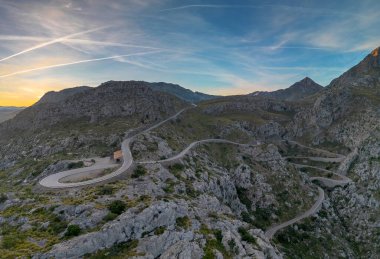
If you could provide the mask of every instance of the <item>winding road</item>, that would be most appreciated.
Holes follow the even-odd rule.
[[[243,144],[227,140],[223,139],[204,139],[206,140],[202,140],[193,142],[187,147],[178,154],[172,157],[167,159],[154,161],[155,160],[150,161],[146,161],[138,162],[140,164],[145,164],[160,163],[173,161],[179,159],[183,157],[193,148],[199,145],[207,143],[223,143],[236,145],[247,146],[251,146],[251,147],[256,146],[258,145]]]
[[[296,217],[290,220],[271,227],[265,231],[265,238],[272,239],[276,232],[293,224],[298,222],[307,217],[311,216],[319,211],[325,198],[325,192],[318,185],[318,196],[317,200],[310,209]],[[298,168],[311,168],[320,170],[324,172],[332,173],[340,178],[340,180],[333,179],[322,177],[310,177],[311,182],[315,180],[320,181],[324,186],[332,188],[338,186],[343,186],[353,181],[347,177],[326,169],[313,166],[291,163]],[[284,157],[287,158],[300,158],[323,162],[342,162],[345,158],[345,156],[338,154],[333,153],[328,151],[305,146],[295,141],[288,141],[298,145],[305,148],[311,149],[328,154],[335,157],[330,158],[318,157]]]
[[[95,163],[93,166],[65,171],[50,175],[42,179],[39,183],[43,187],[57,189],[75,187],[80,187],[106,181],[119,175],[128,170],[133,163],[133,157],[130,148],[130,144],[135,137],[141,134],[146,133],[177,117],[186,110],[192,107],[187,107],[174,115],[126,139],[121,143],[121,147],[123,154],[123,163],[120,168],[109,174],[100,177],[85,181],[68,183],[60,182],[63,179],[78,174],[89,174],[94,171],[116,167],[119,164],[99,163]],[[294,218],[269,228],[264,234],[267,239],[271,239],[276,233],[276,232],[318,212],[322,205],[325,195],[324,191],[318,186],[318,197],[316,201],[310,209]],[[204,143],[223,143],[246,146],[259,146],[257,145],[243,144],[223,139],[206,139],[193,142],[178,154],[170,158],[162,160],[136,162],[140,164],[148,164],[174,161],[183,157],[193,148]],[[351,179],[328,170],[312,166],[294,164],[297,168],[308,167],[318,169],[339,176],[342,180],[331,179],[323,177],[310,177],[311,180],[318,180],[328,187],[342,186],[352,181]],[[287,157],[290,158],[295,158],[310,159],[315,161],[328,162],[342,162],[345,157],[343,155],[337,154],[324,150],[308,147],[294,141],[288,141],[301,146],[305,148],[312,149],[334,157]]]
[[[319,187],[318,186],[318,191],[319,195],[317,200],[310,209],[298,216],[288,221],[281,223],[270,228],[265,232],[265,236],[269,239],[271,239],[277,231],[278,231],[301,220],[307,217],[311,216],[319,211],[323,202],[325,195],[324,191]]]
[[[60,172],[55,174],[50,175],[40,180],[39,184],[44,187],[48,188],[57,189],[65,188],[80,187],[97,183],[105,181],[115,177],[121,174],[129,169],[133,162],[133,158],[132,154],[130,150],[130,145],[132,141],[135,137],[139,135],[150,131],[173,119],[177,118],[180,114],[189,109],[196,106],[194,103],[192,107],[184,108],[174,115],[138,133],[131,137],[126,139],[121,143],[121,147],[123,155],[123,163],[121,167],[115,171],[111,173],[104,176],[81,182],[67,183],[60,182],[60,180],[69,176],[76,174],[90,174],[95,170],[99,170],[106,169],[118,166],[118,164],[109,165],[103,164],[96,164],[92,166]]]

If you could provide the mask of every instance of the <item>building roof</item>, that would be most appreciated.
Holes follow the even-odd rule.
[[[120,150],[116,151],[115,151],[113,155],[114,160],[119,159],[121,159],[123,156],[122,151]]]

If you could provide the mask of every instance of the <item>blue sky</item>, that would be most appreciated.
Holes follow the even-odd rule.
[[[239,94],[262,90],[269,91],[284,88],[308,75],[323,86],[358,62],[369,52],[380,45],[379,19],[380,0],[347,1],[205,1],[137,0],[103,1],[97,0],[62,1],[56,0],[23,1],[0,0],[0,105],[28,105],[34,102],[47,91],[82,85],[96,86],[107,80],[132,80],[161,81],[177,83],[187,88],[213,94]]]

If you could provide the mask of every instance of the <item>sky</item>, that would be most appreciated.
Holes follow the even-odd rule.
[[[243,94],[258,91],[271,91],[287,87],[307,76],[324,86],[365,57],[372,50],[380,45],[380,18],[378,14],[380,0],[345,0],[335,1],[315,0],[243,1],[131,0],[0,0],[0,106],[30,106],[48,91],[57,91],[65,88],[85,85],[94,87],[108,80],[138,80],[175,83],[195,91],[221,95]]]

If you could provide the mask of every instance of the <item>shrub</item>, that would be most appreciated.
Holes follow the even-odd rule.
[[[99,195],[109,195],[113,194],[114,189],[110,186],[102,186],[97,193]]]
[[[111,210],[109,211],[115,214],[119,215],[125,211],[126,207],[126,206],[125,202],[124,202],[120,200],[116,200],[112,202],[108,205],[108,209]]]
[[[77,225],[69,225],[65,234],[66,237],[78,236],[80,234],[81,230],[81,228]]]
[[[138,165],[134,171],[131,176],[133,178],[139,178],[141,176],[145,175],[147,172],[145,168],[146,167],[144,167],[140,165]]]
[[[191,222],[189,217],[187,216],[183,216],[185,217],[178,217],[176,220],[176,222],[177,226],[181,227],[185,229],[187,229],[191,226]]]
[[[79,161],[77,162],[72,162],[68,164],[68,169],[72,169],[81,168],[84,166],[84,162],[83,161]]]
[[[155,235],[160,235],[164,233],[166,229],[166,227],[165,226],[161,226],[157,228],[156,228],[154,232]]]
[[[244,204],[248,210],[249,212],[252,208],[252,203],[250,199],[248,198],[246,194],[247,190],[244,188],[236,187],[238,197],[242,204]]]
[[[114,213],[110,212],[105,216],[104,216],[103,220],[106,221],[111,221],[115,219],[118,215]]]
[[[256,244],[256,240],[245,228],[241,227],[240,228],[239,226],[238,231],[241,236],[242,240],[252,244]]]
[[[170,169],[177,171],[180,171],[184,169],[184,165],[179,163],[177,163],[175,164],[171,166],[170,165]]]
[[[244,211],[241,213],[241,216],[243,220],[244,221],[250,224],[254,223],[253,222],[253,221],[249,213]]]
[[[228,242],[229,250],[230,248],[231,253],[236,254],[236,255],[239,254],[239,248],[236,244],[235,240],[234,239],[230,239]]]
[[[214,232],[214,235],[217,241],[221,243],[223,238],[223,236],[222,231],[217,229],[217,230],[212,231]]]
[[[132,240],[113,245],[112,247],[101,250],[98,250],[96,253],[92,254],[86,254],[85,253],[84,258],[100,259],[109,258],[128,258],[133,257],[138,255],[135,251],[138,245],[138,240],[134,239],[136,240]]]
[[[0,203],[1,203],[5,202],[8,198],[7,195],[6,195],[2,193],[1,195],[0,193]]]
[[[176,164],[169,166],[169,170],[171,174],[172,173],[176,178],[181,179],[181,174],[180,174],[183,169],[185,168],[183,164],[177,163]]]
[[[67,223],[59,218],[60,217],[54,217],[52,221],[50,222],[49,227],[49,231],[55,234],[58,234],[62,232],[67,227]]]
[[[19,239],[16,237],[11,235],[7,235],[2,238],[2,248],[7,249],[11,249],[15,247],[19,242]]]

